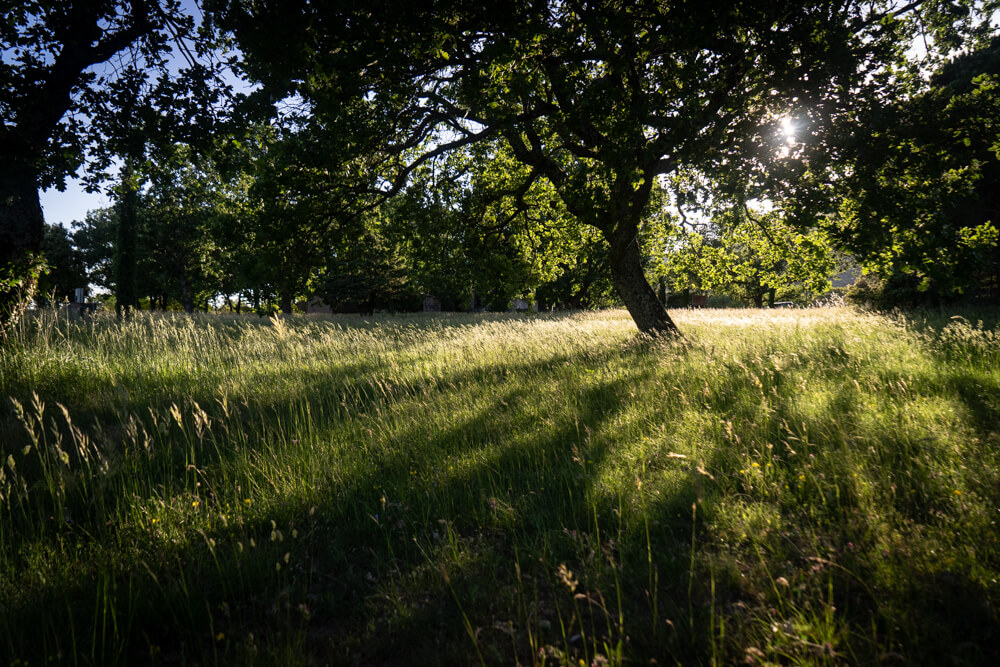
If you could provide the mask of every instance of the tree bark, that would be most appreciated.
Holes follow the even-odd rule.
[[[638,241],[633,233],[624,238],[611,240],[610,265],[614,286],[641,333],[656,336],[667,335],[678,336],[680,332],[657,297],[644,275]]]
[[[37,183],[34,174],[29,171],[16,168],[12,170],[0,164],[0,234],[0,266],[23,259],[25,252],[37,252],[40,248],[43,236],[44,220],[39,198]]]
[[[282,291],[279,297],[279,305],[280,309],[283,314],[291,314],[293,307],[292,301],[293,301],[292,293],[289,291]]]
[[[20,280],[22,284],[5,286],[0,281],[0,333],[13,324],[34,291],[33,271],[41,245],[44,231],[44,220],[39,198],[35,174],[28,170],[19,168],[16,161],[14,165],[0,166],[0,280],[9,279]]]
[[[188,278],[188,273],[186,268],[181,270],[180,277],[180,299],[182,307],[185,313],[190,314],[194,312],[194,296],[192,287]]]

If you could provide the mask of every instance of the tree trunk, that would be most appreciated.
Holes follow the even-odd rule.
[[[129,315],[132,310],[139,308],[136,276],[137,270],[137,217],[138,199],[132,159],[127,157],[121,175],[119,216],[115,252],[115,277],[116,313],[119,318]]]
[[[615,239],[611,240],[610,265],[614,285],[619,296],[625,304],[640,332],[651,335],[680,335],[679,331],[652,289],[644,275],[638,242],[634,234],[629,234],[623,239]]]
[[[194,299],[192,290],[187,279],[186,271],[182,271],[180,284],[181,290],[181,301],[184,311],[189,314],[193,313],[194,309]]]
[[[40,249],[44,231],[44,222],[35,175],[26,169],[8,167],[0,173],[0,333],[13,324],[33,296],[37,281],[37,254]]]
[[[40,248],[44,232],[44,220],[39,198],[37,184],[34,175],[18,169],[12,173],[0,173],[0,266],[23,259],[24,254],[37,252]]]

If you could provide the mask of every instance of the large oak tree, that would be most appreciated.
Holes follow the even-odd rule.
[[[524,187],[541,178],[550,181],[573,216],[599,230],[607,242],[607,256],[617,292],[642,332],[676,332],[675,326],[644,277],[637,239],[642,218],[658,179],[681,168],[706,171],[733,168],[775,149],[772,136],[781,116],[807,104],[819,108],[829,99],[848,97],[853,86],[891,57],[898,35],[896,15],[921,3],[901,7],[879,2],[692,2],[681,0],[601,2],[524,0],[490,5],[462,0],[415,3],[405,0],[241,2],[224,0],[214,3],[221,21],[234,31],[247,58],[247,68],[277,96],[299,95],[359,153],[379,155],[380,185],[387,194],[402,188],[411,170],[440,153],[483,140],[501,138],[527,170]]]

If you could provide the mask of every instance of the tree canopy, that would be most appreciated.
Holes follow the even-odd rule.
[[[466,301],[474,293],[500,304],[538,289],[548,300],[581,305],[622,301],[643,333],[677,331],[646,277],[659,272],[686,205],[677,179],[702,182],[715,200],[740,203],[728,214],[714,216],[715,231],[697,254],[702,283],[754,291],[751,302],[779,284],[812,280],[829,266],[824,233],[876,270],[909,274],[942,293],[995,282],[994,162],[995,53],[992,0],[691,3],[683,0],[518,2],[489,6],[458,0],[429,3],[296,0],[281,3],[204,0],[205,21],[199,25],[175,0],[76,1],[12,6],[2,27],[2,144],[9,158],[0,167],[0,300],[9,312],[16,291],[32,283],[43,231],[37,190],[59,184],[85,164],[96,175],[120,158],[119,208],[91,218],[117,231],[80,230],[81,244],[105,237],[114,249],[98,264],[124,305],[138,300],[137,280],[152,280],[154,265],[168,255],[176,269],[138,291],[165,304],[168,292],[192,309],[200,293],[251,294],[254,305],[290,311],[295,299],[324,292],[332,302],[356,291],[357,301],[409,302],[426,292]],[[230,63],[258,89],[247,117],[223,127],[215,122]],[[776,212],[752,223],[744,214],[752,201],[772,201]],[[918,33],[931,40],[922,62],[906,51]],[[214,50],[231,37],[240,51],[237,63]],[[262,124],[256,111],[278,105]],[[787,252],[789,239],[801,239],[797,252]],[[186,287],[164,287],[180,274]],[[793,267],[793,255],[816,261]]]
[[[899,18],[919,2],[903,7],[881,2],[733,2],[729,3],[653,2],[521,2],[490,5],[454,0],[423,4],[407,2],[335,2],[247,3],[213,2],[222,23],[233,30],[247,58],[247,70],[280,95],[298,94],[310,103],[313,113],[360,147],[378,151],[379,159],[370,162],[386,192],[401,189],[412,170],[438,154],[481,141],[501,139],[526,170],[519,186],[527,190],[536,179],[548,180],[572,216],[600,231],[607,243],[607,257],[617,292],[643,332],[676,330],[643,276],[637,234],[657,179],[680,168],[733,174],[758,165],[774,151],[773,130],[785,114],[822,114],[843,102],[854,86],[882,70],[897,55],[904,32]],[[943,14],[928,6],[926,19]]]
[[[928,300],[946,299],[972,291],[991,298],[1000,297],[1000,248],[997,230],[1000,201],[1000,129],[996,122],[1000,109],[1000,43],[994,41],[982,49],[959,55],[944,65],[915,90],[884,99],[861,100],[834,126],[836,151],[811,157],[809,169],[801,174],[787,206],[795,214],[813,218],[827,216],[829,228],[843,247],[857,256],[870,271],[892,280],[898,286],[909,285],[909,296],[902,301],[915,301],[922,292]]]

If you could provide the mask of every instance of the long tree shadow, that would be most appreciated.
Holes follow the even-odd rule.
[[[463,599],[473,600],[496,591],[498,582],[517,588],[514,563],[520,560],[549,575],[550,582],[537,575],[534,596],[555,597],[551,562],[535,565],[539,558],[573,558],[580,545],[576,535],[609,520],[615,508],[594,502],[586,467],[601,467],[607,455],[607,445],[584,442],[585,432],[601,428],[620,411],[633,378],[596,383],[578,391],[575,416],[548,426],[525,424],[526,436],[512,443],[490,436],[490,425],[520,415],[514,406],[534,398],[517,386],[420,446],[424,456],[417,457],[404,445],[424,435],[419,428],[393,435],[396,446],[383,448],[362,475],[331,477],[324,490],[273,508],[271,517],[172,540],[147,526],[122,524],[100,527],[81,518],[75,538],[59,533],[42,537],[36,546],[57,542],[91,551],[99,564],[91,574],[55,586],[35,585],[33,594],[10,603],[3,623],[9,657],[76,655],[100,664],[124,663],[250,660],[258,650],[265,662],[276,661],[281,642],[303,637],[311,649],[335,662],[393,663],[475,658],[471,642],[453,640],[463,631]],[[408,387],[396,394],[369,378],[357,380],[351,403],[340,399],[325,418],[339,420],[361,411],[418,397],[426,388]],[[519,613],[516,595],[509,592],[489,608],[513,624],[533,623],[539,633],[547,621],[552,642],[566,641],[547,617],[553,605]],[[119,532],[121,540],[136,543],[136,552],[123,560],[85,539],[91,533]],[[413,469],[415,458],[426,462],[428,448],[441,468],[451,459],[479,452],[458,474]],[[200,463],[210,474],[231,464],[235,452],[217,451]],[[448,377],[434,389],[483,380],[478,370]],[[427,628],[439,628],[451,639],[440,646],[427,642]],[[522,627],[510,650],[523,656],[529,646]],[[320,376],[303,378],[318,391],[336,391]],[[448,568],[463,563],[450,577],[442,577],[434,559],[440,556]],[[187,470],[173,460],[178,489],[186,487]],[[579,360],[555,356],[535,371]],[[252,406],[256,412],[286,408],[277,404]],[[491,655],[491,661],[505,661],[511,654]],[[206,498],[204,511],[220,511]],[[465,549],[471,553],[463,561],[456,553]]]
[[[742,418],[759,423],[760,452],[750,452],[769,471],[764,478],[746,475],[730,452],[718,447],[705,465],[717,478],[704,486],[725,494],[728,502],[744,498],[749,515],[773,513],[774,518],[753,538],[759,550],[757,563],[733,560],[729,545],[706,549],[706,563],[695,573],[696,581],[712,578],[712,608],[740,610],[727,624],[727,636],[741,636],[740,617],[766,621],[773,627],[790,629],[771,636],[750,635],[742,640],[763,645],[777,642],[784,655],[808,658],[820,646],[822,609],[837,608],[837,619],[852,631],[841,635],[840,655],[860,664],[877,661],[892,655],[934,663],[989,664],[999,659],[996,641],[1000,618],[1000,596],[974,571],[981,566],[996,569],[1000,535],[994,527],[960,538],[963,553],[975,549],[975,559],[957,559],[943,555],[937,562],[928,562],[909,551],[908,540],[922,541],[926,532],[939,530],[957,500],[952,482],[940,469],[940,460],[955,454],[936,438],[885,423],[879,430],[860,431],[855,428],[870,407],[851,391],[829,394],[825,405],[812,405],[804,418],[795,385],[765,380],[763,390],[775,392],[765,415],[755,417],[743,410]],[[995,394],[982,377],[933,376],[912,383],[940,398],[960,397],[973,417],[972,431],[985,435],[997,422],[990,401]],[[706,408],[718,412],[719,420],[732,419],[739,400],[727,393],[748,391],[747,378],[734,371],[727,382],[719,382]],[[747,573],[761,567],[772,582],[780,579],[788,589],[746,590]],[[989,499],[983,505],[995,508],[997,489],[995,480],[974,490]],[[711,525],[712,504],[706,501],[703,514],[709,539],[718,535]],[[709,591],[694,586],[702,607],[709,607]],[[841,461],[860,465],[850,469]]]
[[[222,413],[210,391],[195,397],[217,424],[241,420],[251,435],[234,447],[195,440],[198,474],[168,445],[190,436],[194,417],[163,430],[155,457],[134,462],[155,484],[131,490],[142,495],[202,502],[198,511],[224,512],[225,493],[215,497],[195,484],[222,488],[248,449],[260,457],[292,455],[294,438],[305,440],[343,424],[336,437],[348,438],[366,464],[343,471],[336,460],[312,459],[311,488],[285,494],[265,512],[232,525],[168,534],[115,513],[93,514],[81,495],[75,526],[54,525],[17,553],[25,570],[61,550],[81,550],[96,564],[55,582],[30,581],[19,599],[4,601],[0,662],[72,655],[92,664],[285,663],[289,656],[332,664],[415,664],[530,661],[542,654],[583,660],[629,636],[629,655],[695,663],[709,653],[713,614],[728,615],[728,636],[737,635],[745,609],[780,626],[781,597],[744,589],[738,563],[727,565],[714,522],[722,499],[753,497],[736,471],[733,452],[717,446],[698,460],[662,458],[655,465],[678,467],[677,483],[639,508],[628,508],[602,481],[601,473],[619,466],[612,435],[636,385],[651,380],[640,359],[655,349],[636,346],[583,355],[554,355],[542,361],[471,369],[405,383],[387,383],[377,364],[300,371],[303,395],[291,401],[272,395]],[[859,663],[879,659],[878,647],[864,646],[866,628],[892,634],[894,613],[910,617],[907,647],[930,659],[988,663],[996,654],[997,598],[965,570],[943,567],[928,572],[906,562],[905,553],[884,564],[863,515],[866,490],[848,474],[826,486],[839,500],[800,491],[763,499],[796,527],[757,537],[773,579],[830,584],[836,606],[862,639],[849,648]],[[704,414],[718,422],[763,419],[768,443],[793,442],[802,456],[767,455],[782,481],[809,474],[801,442],[844,453],[855,447],[820,417],[803,420],[795,407],[797,385],[731,364],[701,399]],[[932,520],[927,510],[945,490],[925,461],[935,443],[900,435],[878,444],[871,461],[910,481],[914,494],[885,495],[887,507],[918,524]],[[404,406],[487,384],[497,389],[464,414],[433,429],[391,418]],[[981,429],[994,422],[996,387],[974,374],[964,378],[949,376]],[[634,354],[634,371],[609,379],[597,374],[569,387],[557,378],[564,365],[593,367]],[[548,419],[529,408],[539,391],[565,393],[567,409]],[[816,411],[848,421],[859,419],[864,408],[844,393]],[[905,585],[878,595],[858,582],[893,567]],[[774,390],[766,420],[747,397]],[[805,590],[795,604],[821,608],[823,591]],[[114,550],[92,538],[110,534],[135,550]],[[507,379],[530,375],[554,379],[528,387]],[[817,557],[838,562],[813,575]],[[362,413],[377,433],[366,435],[359,420]],[[850,370],[845,360],[839,368],[846,383]]]

